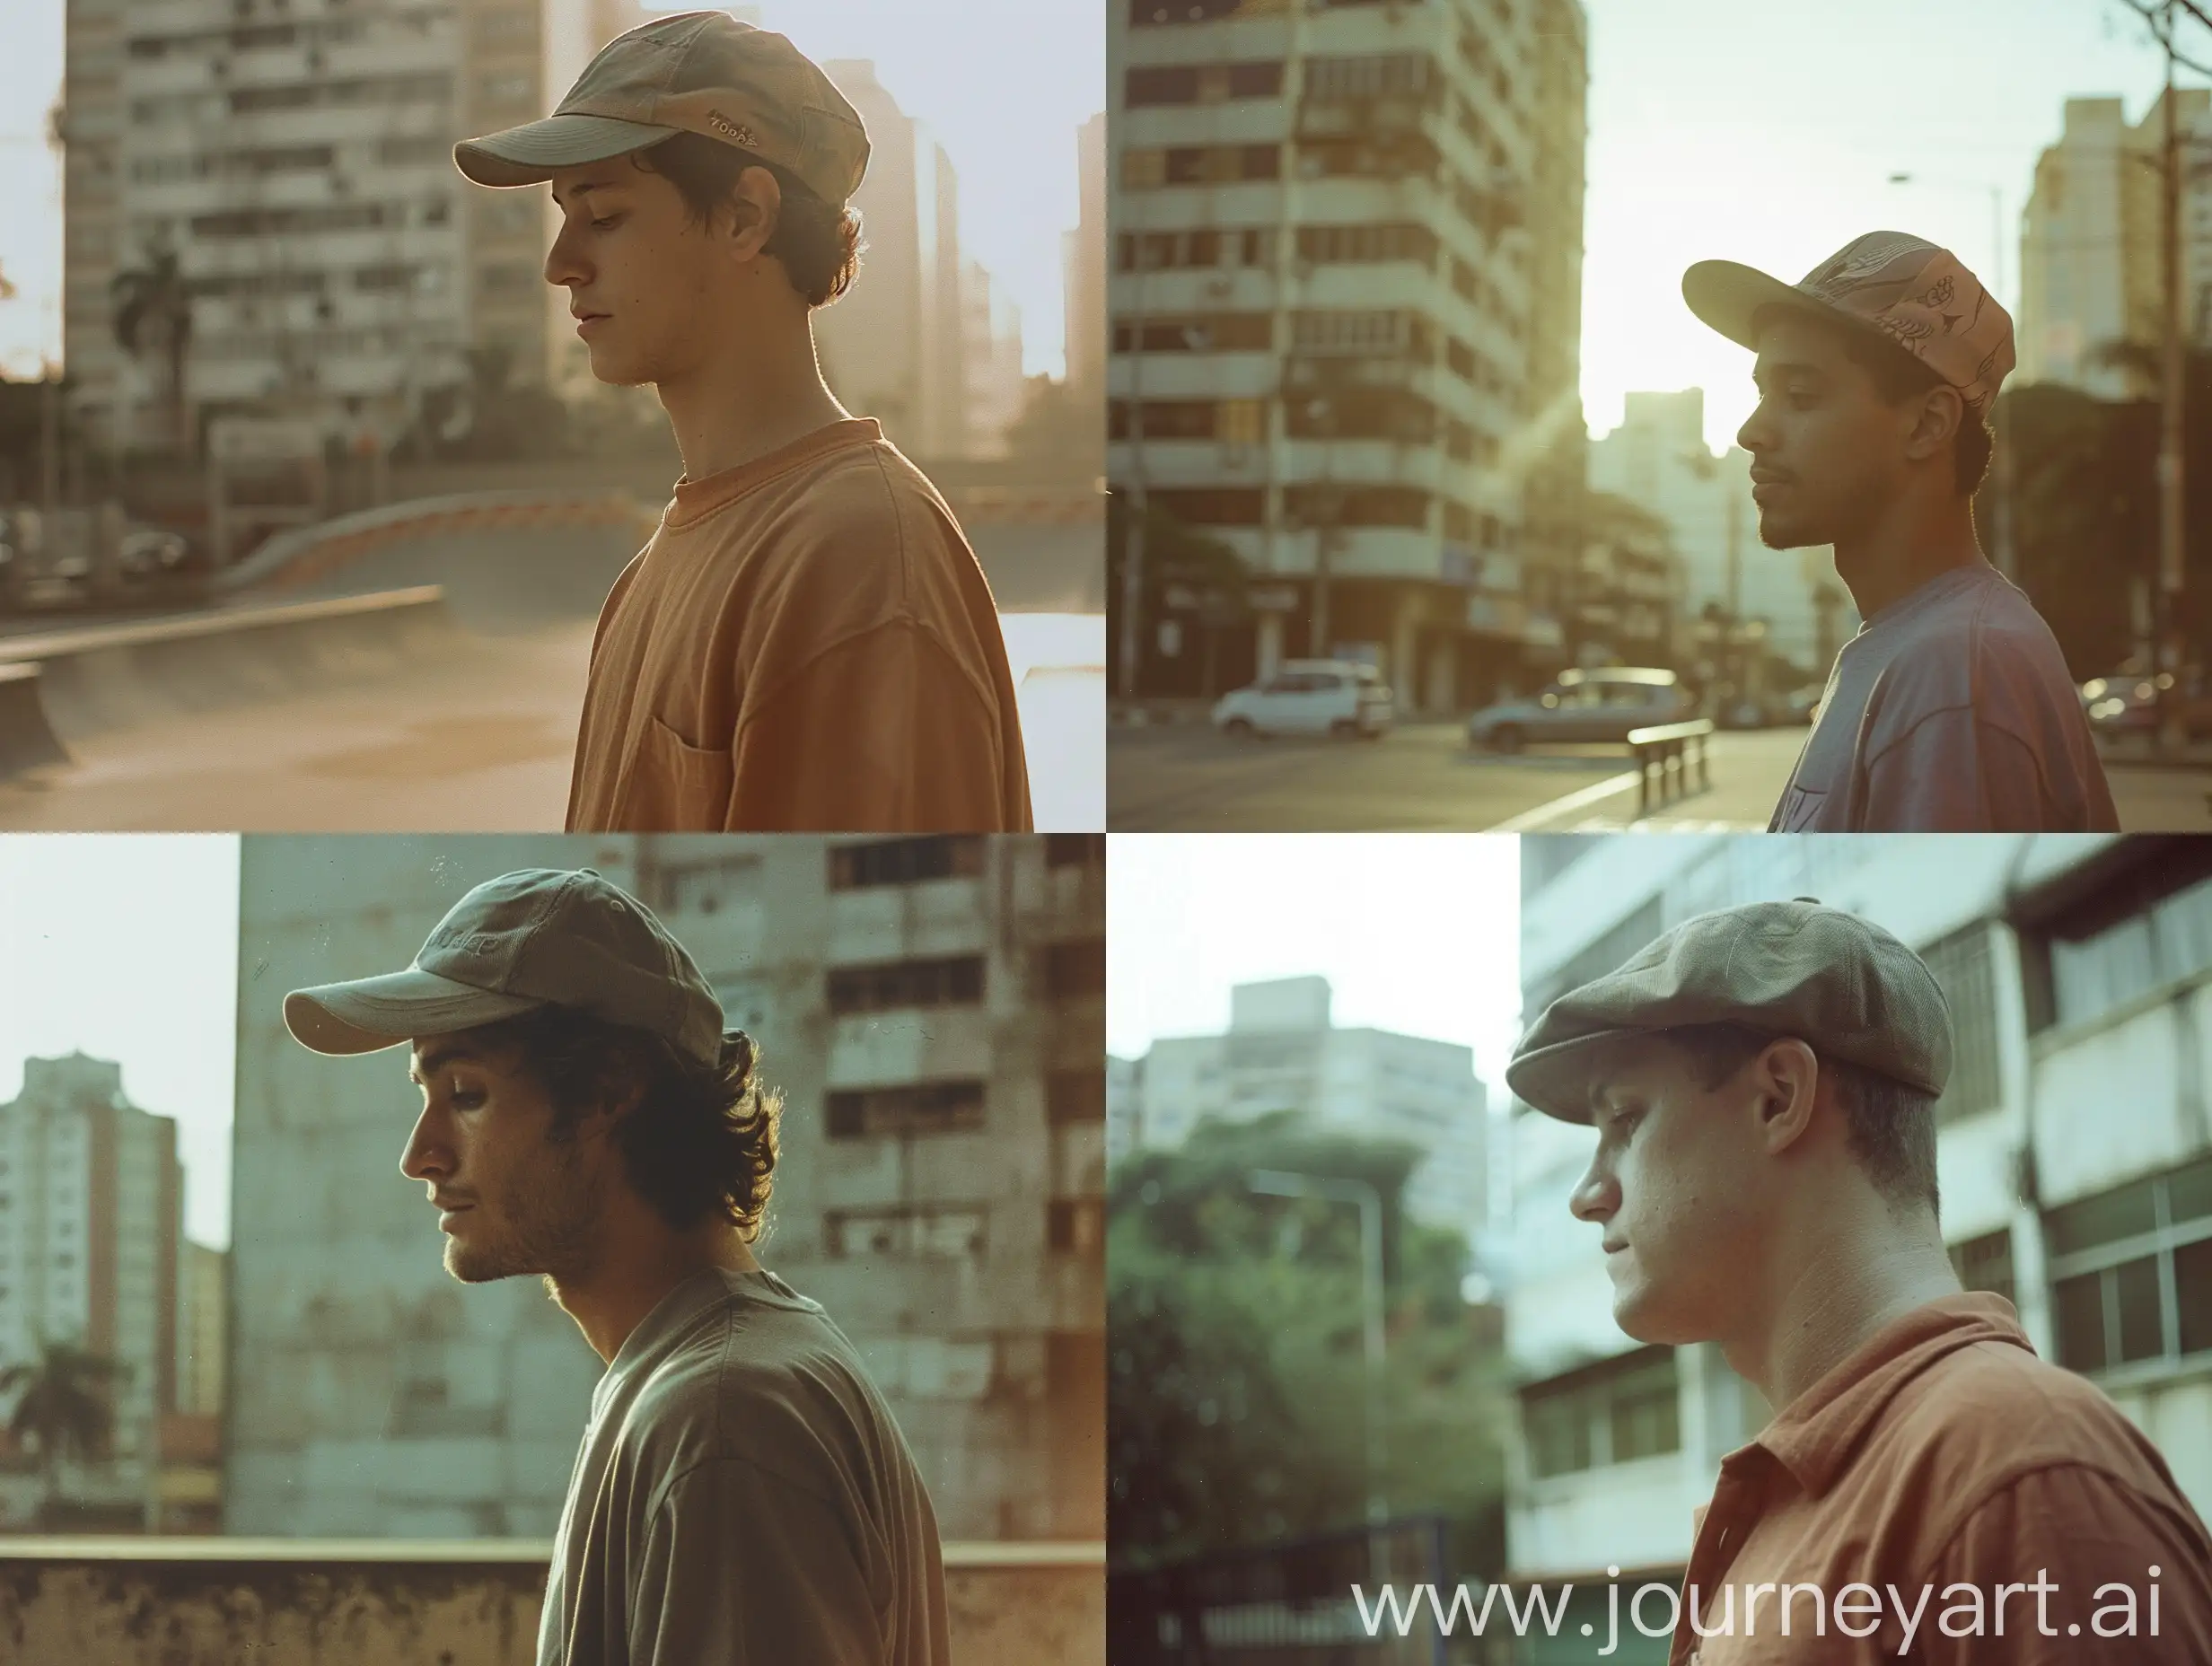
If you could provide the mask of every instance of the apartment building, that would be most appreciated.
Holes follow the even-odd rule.
[[[965,425],[967,454],[979,458],[1004,456],[1010,434],[1020,421],[1026,394],[1021,310],[1016,303],[979,262],[968,260],[962,273],[963,358],[967,381]]]
[[[66,1342],[124,1368],[110,1389],[113,1419],[111,1453],[106,1460],[73,1467],[64,1478],[66,1504],[99,1512],[110,1524],[132,1528],[143,1521],[159,1465],[159,1420],[178,1408],[182,1187],[176,1122],[130,1103],[117,1064],[74,1053],[66,1057],[25,1059],[19,1096],[0,1109],[0,1363],[37,1363],[43,1342]],[[12,1478],[0,1487],[0,1519],[25,1516],[39,1496]],[[15,1409],[12,1399],[0,1408],[0,1425]]]
[[[129,352],[116,339],[113,281],[174,254],[192,315],[181,403],[189,442],[226,414],[283,417],[337,437],[396,437],[415,421],[434,390],[463,386],[492,363],[514,383],[556,383],[583,368],[560,296],[540,276],[552,220],[546,192],[495,192],[463,182],[450,160],[457,139],[543,116],[600,45],[645,17],[636,0],[67,0],[64,337],[68,370],[91,431],[119,450],[177,442],[168,356],[156,330]]]
[[[1064,236],[1066,379],[1080,398],[1093,401],[1103,398],[1107,346],[1108,182],[1109,175],[1107,117],[1100,111],[1077,129],[1078,224]]]
[[[2012,1300],[2039,1353],[2097,1381],[2157,1445],[2199,1512],[2212,1511],[2212,1129],[2203,1092],[2203,1037],[2212,1033],[2212,855],[2188,840],[2056,836],[1878,839],[1524,840],[1523,976],[1526,1015],[1693,914],[1748,900],[1809,895],[1872,917],[1919,951],[1945,992],[1955,1022],[1956,1065],[1937,1113],[1944,1230],[1963,1284]],[[1519,1388],[1523,1436],[1509,1460],[1509,1560],[1514,1579],[1601,1574],[1607,1565],[1679,1576],[1723,1455],[1754,1435],[1770,1411],[1710,1346],[1641,1347],[1617,1330],[1595,1230],[1570,1217],[1567,1198],[1589,1158],[1590,1134],[1514,1105],[1504,1136],[1511,1180],[1505,1335]]]
[[[2041,153],[2021,226],[2022,278],[2016,382],[2056,381],[2107,399],[2154,397],[2158,388],[2157,351],[2164,331],[2162,172],[2166,116],[2163,96],[2131,125],[2118,97],[2068,99],[2059,141]],[[2212,137],[2212,92],[2185,87],[2173,94],[2181,152],[2182,318],[2184,329],[2198,344],[2212,342],[2212,182],[2201,165]]]
[[[1409,1180],[1404,1201],[1409,1214],[1473,1237],[1485,1224],[1486,1092],[1467,1047],[1369,1028],[1339,1027],[1332,1022],[1330,985],[1323,977],[1303,977],[1239,985],[1233,989],[1231,1025],[1226,1034],[1157,1039],[1140,1062],[1114,1061],[1108,1091],[1123,1100],[1121,1126],[1113,1136],[1130,1149],[1178,1147],[1201,1123],[1250,1120],[1276,1111],[1294,1110],[1318,1127],[1378,1139],[1403,1139],[1425,1153]]]
[[[1558,621],[1531,611],[1524,562],[1560,559],[1579,404],[1568,399],[1578,359],[1583,11],[1576,0],[1411,0],[1327,6],[1224,0],[1167,6],[1133,0],[1110,10],[1110,475],[1118,488],[1228,544],[1253,572],[1254,625],[1224,644],[1227,677],[1312,653],[1365,659],[1382,667],[1408,709],[1470,706],[1558,652]]]
[[[651,905],[695,956],[737,1024],[761,1043],[763,1076],[786,1095],[764,1263],[823,1303],[861,1351],[915,1451],[948,1539],[1096,1539],[1103,1533],[1103,838],[1093,835],[874,840],[713,837],[258,840],[243,846],[235,1196],[259,1200],[235,1230],[224,1530],[283,1536],[528,1537],[551,1533],[602,1364],[533,1278],[462,1287],[443,1273],[432,1212],[396,1168],[418,1102],[395,1055],[327,1060],[298,1048],[282,1026],[280,990],[408,961],[439,916],[470,886],[513,867],[588,864]]]
[[[1716,457],[1704,437],[1704,390],[1694,388],[1678,391],[1627,393],[1622,424],[1588,446],[1588,480],[1591,489],[1624,497],[1665,522],[1682,566],[1681,605],[1686,622],[1694,622],[1710,608],[1734,620],[1764,624],[1768,649],[1795,664],[1810,678],[1824,678],[1840,644],[1856,628],[1857,616],[1834,570],[1832,552],[1827,546],[1777,551],[1760,541],[1758,512],[1751,495],[1750,454],[1734,444]]]

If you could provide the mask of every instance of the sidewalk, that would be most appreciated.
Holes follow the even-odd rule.
[[[1638,777],[1633,767],[1501,823],[1490,830],[1505,832],[1764,832],[1804,740],[1803,730],[1728,732],[1716,737],[1707,769],[1710,785],[1653,805],[1649,815],[1637,819]],[[1655,796],[1660,785],[1655,774]]]
[[[1156,698],[1128,700],[1111,698],[1108,704],[1108,723],[1110,727],[1135,727],[1203,723],[1211,716],[1212,702],[1196,698]]]

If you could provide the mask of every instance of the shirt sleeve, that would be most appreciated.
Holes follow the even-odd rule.
[[[2212,1550],[2200,1524],[2113,1477],[2081,1465],[2064,1465],[2032,1473],[1997,1493],[1970,1515],[1928,1573],[1926,1608],[1913,1640],[1913,1656],[1931,1666],[1972,1666],[2000,1658],[2010,1666],[2197,1666],[2212,1660]],[[1974,1604],[1966,1586],[1980,1592],[1979,1632],[1971,1631]],[[1996,1593],[2000,1586],[2024,1587],[2002,1596],[2001,1634]],[[1903,1593],[1908,1611],[1921,1597],[1917,1590]]]
[[[1959,706],[1929,713],[1867,762],[1856,831],[1994,831],[1985,792],[1985,757],[1980,732],[1970,707]]]
[[[888,1659],[881,1600],[871,1575],[846,1524],[826,1503],[742,1459],[704,1462],[679,1477],[651,1519],[628,1591],[629,1664],[641,1666],[884,1666]]]
[[[896,622],[865,633],[821,653],[773,692],[758,711],[746,714],[733,740],[728,830],[981,832],[1027,830],[1026,798],[1010,805],[1006,750],[997,702],[986,695],[925,631]]]

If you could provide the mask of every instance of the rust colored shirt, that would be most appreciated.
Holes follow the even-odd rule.
[[[2212,1660],[2212,1541],[2152,1443],[2086,1380],[2039,1360],[2003,1297],[1969,1293],[1928,1303],[1892,1324],[1783,1409],[1757,1440],[1725,1459],[1712,1503],[1700,1513],[1670,1666],[1824,1666],[1909,1660],[1933,1666],[2202,1666]],[[1732,1617],[1734,1635],[1700,1636],[1692,1629],[1691,1590],[1700,1627],[1711,1632]],[[1794,1594],[1784,1635],[1780,1586],[1818,1587]],[[2121,1635],[2126,1598],[2132,1592],[2134,1630]]]
[[[944,500],[869,418],[836,422],[764,457],[698,481],[680,480],[658,529],[618,579],[603,607],[594,639],[566,820],[569,831],[1023,831],[1033,826],[1015,692],[994,599],[985,576]]]

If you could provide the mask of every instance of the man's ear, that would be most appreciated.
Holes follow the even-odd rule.
[[[744,168],[733,187],[729,210],[732,252],[742,259],[750,260],[758,257],[773,236],[781,218],[781,191],[776,178],[767,168],[756,165]]]
[[[1778,1153],[1802,1139],[1811,1127],[1821,1072],[1819,1059],[1808,1044],[1795,1038],[1781,1038],[1769,1044],[1750,1065],[1759,1096],[1758,1111],[1763,1139],[1769,1153]]]
[[[1962,429],[1965,409],[1963,399],[1957,389],[1946,383],[1928,390],[1920,399],[1915,420],[1907,438],[1907,455],[1917,461],[1925,461],[1937,455]]]

